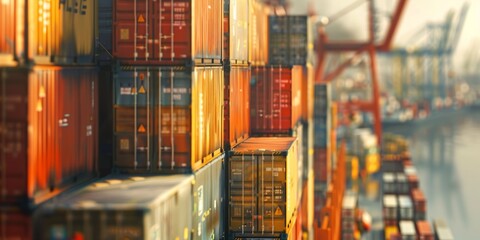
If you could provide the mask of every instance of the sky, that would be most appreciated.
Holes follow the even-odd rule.
[[[469,2],[470,6],[456,53],[454,56],[454,62],[457,67],[461,67],[463,60],[468,52],[475,51],[480,55],[480,0],[409,0],[403,15],[394,40],[394,46],[405,46],[412,36],[428,22],[443,22],[449,10],[452,9],[458,14],[464,2]],[[334,22],[327,28],[327,32],[336,39],[347,39],[353,36],[358,39],[366,39],[367,29],[367,4],[363,4],[358,8],[345,15]],[[318,15],[323,16],[331,16],[347,6],[358,0],[312,0],[315,4],[315,8]],[[290,0],[291,7],[288,11],[292,14],[306,14],[309,0]],[[398,0],[375,0],[378,6],[394,8]],[[474,45],[478,46],[475,50]]]

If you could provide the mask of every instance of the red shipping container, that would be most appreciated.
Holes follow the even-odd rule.
[[[304,69],[298,65],[293,67],[256,67],[252,69],[252,74],[250,94],[251,104],[251,134],[256,136],[275,135],[291,135],[294,128],[299,121],[301,116],[301,79],[293,79],[297,76],[297,71],[301,71]]]
[[[0,212],[0,239],[5,240],[32,240],[32,219],[30,215],[25,214],[18,210],[14,209],[2,209]]]
[[[124,77],[115,79],[116,92],[115,121],[114,127],[115,141],[115,168],[121,172],[144,173],[152,173],[189,172],[196,171],[221,154],[224,145],[223,96],[224,73],[222,67],[146,67],[142,66],[119,70],[115,75]]]
[[[176,1],[166,0],[115,0],[113,18],[113,55],[123,63],[143,65],[152,64],[185,64],[193,59],[204,63],[220,63],[222,58],[223,16],[223,0],[180,0]]]
[[[411,195],[413,202],[415,210],[415,212],[427,213],[426,212],[426,199],[423,193],[420,189],[414,189],[412,190],[411,191]]]
[[[96,27],[97,23],[96,8],[97,0],[64,1],[38,0],[40,1],[28,1],[28,8],[27,12],[29,20],[28,25],[28,55],[37,64],[91,64],[95,63],[96,37]]]
[[[434,239],[434,235],[431,228],[429,223],[426,221],[417,221],[416,223],[416,227],[418,235],[418,240],[432,240]]]
[[[233,147],[248,138],[250,129],[250,83],[251,71],[248,66],[233,66],[225,71],[224,86],[224,130],[225,146],[229,148]]]
[[[0,128],[1,145],[0,156],[4,171],[0,172],[0,187],[2,194],[0,198],[0,203],[16,204],[21,203],[35,204],[43,201],[65,189],[75,183],[90,178],[96,174],[97,148],[97,72],[95,68],[68,68],[46,67],[30,69],[8,68],[1,69],[0,80],[0,111],[1,115]]]
[[[324,186],[328,186],[328,185],[330,181],[331,169],[330,152],[328,148],[315,148],[314,151],[314,159],[313,163],[314,167],[314,171],[315,181],[324,184]]]
[[[0,65],[5,66],[14,64],[14,61],[18,59],[21,55],[24,50],[24,42],[25,26],[24,22],[25,12],[25,1],[9,0],[11,1],[2,1],[0,5],[0,22],[2,25],[0,28]]]

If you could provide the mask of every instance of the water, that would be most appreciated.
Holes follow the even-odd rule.
[[[427,198],[427,216],[430,223],[433,219],[442,218],[448,223],[456,239],[466,240],[471,239],[480,239],[480,110],[464,110],[453,114],[445,114],[412,126],[404,126],[384,130],[403,135],[409,140],[413,163],[415,164],[420,181],[420,187]]]

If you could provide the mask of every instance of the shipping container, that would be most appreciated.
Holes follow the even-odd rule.
[[[224,154],[215,159],[210,163],[194,173],[195,179],[193,189],[193,208],[192,239],[224,239],[224,218],[226,214],[224,201],[226,196],[225,193],[226,174],[224,160]],[[171,221],[171,224],[176,224],[176,222]]]
[[[134,67],[126,69],[121,69],[115,73],[115,122],[114,126],[116,159],[114,164],[117,171],[124,172],[191,172],[199,169],[213,159],[221,154],[223,150],[224,137],[223,118],[223,95],[224,73],[221,67],[196,67],[192,68],[174,67]]]
[[[192,196],[194,175],[170,175],[168,176],[147,177],[129,176],[111,176],[103,179],[80,190],[62,196],[41,206],[37,211],[35,219],[36,229],[35,235],[39,240],[60,239],[186,239],[192,239],[194,226],[192,225],[194,200]]]
[[[330,159],[331,151],[331,149],[327,148],[315,148],[314,151],[314,155],[313,162],[315,177],[315,187],[316,191],[317,191],[321,190],[326,192],[326,188],[330,182],[331,181],[331,177],[332,167]]]
[[[406,175],[403,173],[397,173],[395,177],[396,183],[396,189],[398,194],[408,194],[409,192],[409,184]]]
[[[402,237],[402,240],[416,240],[416,232],[414,223],[411,221],[400,221],[399,223],[399,227],[400,233]]]
[[[28,43],[29,57],[37,64],[60,64],[64,65],[79,64],[95,64],[97,16],[96,10],[97,4],[97,0],[67,1],[58,1],[40,0],[38,1],[28,1]]]
[[[228,148],[233,147],[248,138],[250,130],[250,85],[251,71],[248,66],[233,66],[225,69],[224,86],[224,129],[225,147]]]
[[[0,239],[7,240],[31,240],[32,238],[33,224],[31,215],[23,212],[18,209],[8,209],[3,207],[0,210]]]
[[[302,94],[301,98],[302,114],[302,120],[307,122],[313,119],[313,115],[314,105],[313,107],[314,100],[313,102],[314,97],[313,92],[314,94],[314,67],[310,64],[308,64],[304,67],[302,72],[298,71],[298,73],[302,75],[298,78],[302,79],[302,83],[301,90]],[[294,79],[297,79],[295,76]]]
[[[398,216],[398,200],[396,196],[394,195],[384,195],[383,200],[383,215],[384,221],[386,220],[395,221],[396,223]],[[391,225],[395,225],[397,224],[393,224]]]
[[[244,64],[248,63],[248,51],[246,51],[249,46],[249,0],[224,0],[224,48],[223,58],[232,64]]]
[[[14,68],[6,68],[0,69],[0,135],[1,141],[0,156],[4,171],[0,173],[1,182],[0,187],[2,194],[0,203],[19,204],[36,204],[58,193],[66,188],[96,175],[97,170],[98,96],[98,71],[94,68],[36,67],[32,69]]]
[[[414,209],[412,201],[409,195],[399,195],[398,197],[399,213],[398,215],[400,220],[413,220],[414,218]]]
[[[411,196],[413,203],[415,211],[415,220],[425,220],[426,218],[426,211],[427,213],[426,204],[426,199],[423,193],[420,189],[413,189],[411,192]]]
[[[397,186],[395,180],[395,176],[393,173],[385,172],[384,172],[382,177],[383,179],[383,193],[386,194],[395,194],[397,191]]]
[[[12,1],[2,1],[0,5],[0,25],[1,23],[0,32],[0,66],[16,65],[15,61],[19,61],[24,60],[25,52],[25,36],[26,32],[25,27],[25,1],[10,0]]]
[[[298,148],[296,139],[291,137],[285,138],[261,138],[250,138],[238,145],[229,152],[229,162],[228,177],[229,189],[228,193],[229,207],[229,238],[236,238],[266,237],[275,238],[286,237],[295,225],[297,209],[301,196],[301,189],[297,189],[297,184],[299,180],[297,162],[297,154]]]
[[[426,221],[417,221],[416,224],[416,228],[418,235],[418,240],[434,240],[434,235],[429,223]]]
[[[188,64],[194,61],[204,64],[221,63],[223,47],[223,0],[182,0],[178,1],[160,0],[133,1],[129,0],[115,0],[113,8],[113,56],[124,64],[147,65],[165,64],[169,65]]]
[[[436,219],[438,220],[434,220],[433,222],[435,237],[436,240],[453,240],[454,238],[454,237],[449,227],[445,222],[445,221],[441,219]]]
[[[250,84],[251,114],[250,112],[251,122],[251,134],[257,136],[291,136],[293,130],[301,118],[301,79],[294,79],[297,71],[303,71],[302,66],[296,66],[292,67],[256,67],[252,68],[252,75]]]
[[[248,10],[249,18],[249,48],[248,46],[249,62],[254,66],[265,66],[268,62],[268,36],[266,36],[268,32],[268,16],[271,10],[270,7],[261,1],[253,0],[249,0],[249,12]]]
[[[293,15],[275,16],[273,15],[268,18],[269,22],[268,29],[269,49],[268,53],[269,57],[269,64],[276,65],[290,66],[295,65],[307,65],[308,50],[308,40],[310,39],[308,36],[309,31],[308,18],[307,16],[291,16]]]
[[[326,83],[327,84],[321,83],[323,84],[315,84],[314,89],[314,113],[313,117],[314,125],[314,146],[323,148],[328,147],[330,142],[331,120],[331,89],[330,84]]]
[[[384,233],[385,231],[385,240],[394,240],[390,237],[393,235],[397,235],[398,233],[398,227],[396,226],[385,226]]]

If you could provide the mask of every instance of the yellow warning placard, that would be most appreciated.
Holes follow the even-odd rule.
[[[146,92],[146,90],[144,86],[142,85],[141,85],[138,91],[138,93],[143,94],[147,93]]]
[[[135,94],[136,93],[136,89],[137,88],[133,87],[131,89],[131,94]]]
[[[137,131],[140,133],[145,133],[146,131],[146,129],[144,125],[142,124],[140,124]]]
[[[137,20],[138,23],[144,23],[145,22],[145,18],[144,18],[143,14],[140,14]]]
[[[277,207],[275,211],[275,216],[279,216],[283,215],[283,213],[280,207]]]

